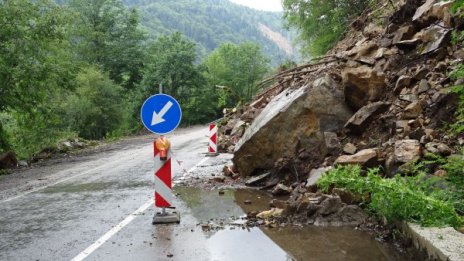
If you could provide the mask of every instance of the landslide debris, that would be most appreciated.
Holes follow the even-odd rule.
[[[448,156],[456,152],[454,148],[464,145],[464,137],[451,137],[444,132],[443,126],[452,119],[458,105],[458,96],[450,90],[457,82],[449,77],[449,73],[463,62],[464,54],[460,45],[451,45],[451,34],[453,30],[462,29],[464,22],[449,11],[452,2],[408,0],[404,1],[389,1],[369,10],[354,22],[344,38],[325,57],[319,57],[316,63],[305,64],[278,74],[261,84],[274,83],[271,87],[261,93],[249,104],[226,111],[220,126],[219,148],[223,151],[234,153],[234,168],[251,185],[272,189],[283,184],[292,189],[291,196],[286,205],[284,214],[304,217],[307,222],[314,224],[344,223],[353,224],[362,219],[354,204],[356,200],[342,200],[343,191],[330,195],[316,194],[315,183],[325,168],[335,165],[356,164],[365,167],[382,167],[384,177],[392,177],[398,174],[402,166],[421,158],[427,152]],[[333,209],[314,202],[320,197],[330,200]]]

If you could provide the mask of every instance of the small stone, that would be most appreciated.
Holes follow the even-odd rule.
[[[447,172],[444,170],[441,169],[436,171],[435,172],[433,175],[438,177],[443,178],[447,177]]]
[[[419,101],[415,101],[410,104],[405,108],[403,113],[402,116],[403,119],[414,119],[421,115],[422,111],[422,106],[420,102]]]
[[[354,144],[350,143],[348,143],[343,147],[343,151],[344,153],[352,155],[356,153],[357,149],[357,148]]]
[[[277,199],[272,199],[270,203],[270,206],[276,208],[285,209],[287,205],[286,201],[281,200]]]
[[[306,187],[314,186],[317,182],[323,175],[325,173],[331,169],[333,168],[331,167],[327,167],[323,168],[320,168],[311,170],[311,171],[308,178],[306,183]]]
[[[430,142],[425,145],[425,149],[429,152],[435,154],[436,154],[444,156],[449,156],[452,152],[452,150],[446,144],[435,142]]]
[[[220,195],[224,195],[225,193],[225,191],[223,190],[219,190],[218,194]]]
[[[284,185],[280,183],[276,185],[272,191],[272,194],[275,196],[283,195],[287,195],[291,193],[292,191],[292,189],[291,188]]]
[[[400,93],[403,88],[408,87],[410,86],[412,79],[412,77],[403,75],[398,78],[398,79],[395,86],[394,93],[396,94]]]
[[[168,253],[167,256],[168,258],[172,258],[174,255],[172,253]]]
[[[425,68],[420,68],[418,69],[413,77],[414,79],[419,81],[420,80],[424,79],[426,76],[430,71],[430,70],[424,67]]]
[[[247,199],[247,200],[244,201],[245,206],[246,205],[250,205],[252,202],[252,201]]]
[[[394,153],[395,161],[405,163],[413,161],[419,159],[421,156],[421,149],[420,144],[418,140],[400,140],[395,142],[395,148]]]
[[[359,165],[367,167],[372,167],[377,165],[378,161],[378,159],[377,150],[373,149],[364,149],[366,150],[362,150],[357,153],[353,155],[343,155],[336,159],[335,163],[339,165]]]
[[[332,132],[324,132],[325,143],[329,154],[334,155],[338,153],[340,148],[340,142],[338,138],[336,133]]]
[[[429,90],[430,89],[430,85],[426,79],[422,79],[419,84],[418,93],[423,93]]]
[[[418,97],[416,94],[407,94],[403,95],[400,95],[399,98],[401,100],[410,102],[414,102],[418,101],[419,98]]]

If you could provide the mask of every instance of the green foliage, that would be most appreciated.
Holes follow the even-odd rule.
[[[384,179],[378,175],[379,169],[370,169],[365,177],[360,176],[361,168],[357,166],[343,166],[330,171],[322,177],[318,184],[324,191],[328,191],[332,186],[344,188],[354,193],[361,195],[370,195],[370,199],[367,203],[369,209],[378,215],[386,218],[391,221],[401,220],[419,223],[425,226],[440,226],[451,225],[456,227],[464,224],[464,218],[456,213],[454,202],[448,198],[444,197],[444,188],[440,187],[440,180],[436,178],[428,178],[424,174],[420,174],[414,177],[402,177],[398,175],[391,179]]]
[[[19,158],[24,158],[26,159],[46,148],[53,148],[58,141],[68,138],[78,136],[64,128],[63,127],[63,123],[58,110],[53,104],[49,104],[49,106],[45,105],[35,108],[27,113],[18,112],[18,111],[2,114],[0,117],[0,121],[5,125],[5,133],[13,150],[15,151]]]
[[[181,93],[189,88],[198,85],[194,82],[198,80],[199,74],[194,63],[196,59],[196,47],[195,43],[189,40],[180,33],[178,32],[169,35],[165,35],[157,38],[153,43],[149,45],[145,63],[146,67],[143,78],[142,85],[146,90],[149,96],[158,92],[158,85],[163,83],[164,92],[178,98]]]
[[[143,18],[142,22],[148,32],[154,37],[173,33],[177,31],[181,32],[187,37],[195,42],[199,49],[199,57],[202,58],[218,47],[222,43],[227,42],[238,44],[248,41],[251,41],[259,44],[266,56],[270,57],[273,65],[277,65],[287,58],[296,59],[295,55],[290,55],[281,49],[261,32],[259,28],[259,24],[263,24],[272,30],[281,34],[292,43],[295,34],[286,30],[282,27],[281,13],[273,12],[265,12],[256,10],[232,3],[227,0],[178,0],[174,1],[154,0],[150,1],[132,0],[125,0],[124,2],[129,5],[139,9]]]
[[[214,87],[217,83],[205,77],[211,69],[199,63],[197,45],[179,32],[162,36],[162,29],[156,32],[158,38],[152,42],[146,42],[147,38],[141,28],[139,14],[135,9],[126,8],[121,0],[57,0],[58,6],[50,0],[29,1],[25,0],[0,1],[0,112],[0,152],[11,148],[22,158],[27,158],[45,148],[53,148],[59,140],[78,135],[87,139],[113,138],[135,132],[142,128],[139,117],[141,105],[146,98],[158,92],[158,84],[163,83],[165,92],[179,100],[183,110],[183,124],[193,124],[209,122],[219,117],[223,106],[247,99],[254,93],[253,84],[262,73],[260,65],[265,60],[256,45],[245,44],[228,56],[233,63],[233,78],[225,83],[234,86],[235,98],[231,101],[229,93],[220,91]],[[215,17],[210,21],[211,33],[223,26],[212,21],[221,18],[236,16],[237,11],[245,10],[222,0],[219,3],[235,7],[233,14],[223,7],[219,9],[217,1],[198,1],[198,7],[186,1],[132,1],[140,5],[170,6],[166,9],[181,7],[189,10],[188,14],[201,13],[201,20],[207,16]],[[211,40],[209,33],[202,33],[205,29],[188,24],[191,31],[190,37],[197,36],[211,43],[211,49],[224,39],[243,40],[232,31],[239,29],[258,36],[252,39],[264,44],[265,37],[256,31],[257,23],[266,20],[259,17],[270,17],[276,22],[277,14],[260,13],[250,25],[236,18],[225,21],[232,30],[230,35],[222,35]],[[191,16],[177,14],[174,20],[170,20],[177,11],[172,10],[165,13],[160,21],[180,25],[182,20],[190,22]],[[253,18],[254,12],[247,8],[242,17]],[[204,11],[207,6],[218,12],[208,13]],[[265,24],[274,29],[278,27],[278,23]],[[274,45],[272,52],[279,53]],[[225,67],[228,61],[224,60]]]
[[[47,92],[52,92],[56,88],[62,88],[70,85],[66,80],[71,78],[70,57],[66,51],[69,47],[65,41],[68,19],[66,10],[47,0],[30,1],[25,0],[0,1],[0,19],[1,23],[0,30],[0,112],[8,109],[25,111],[35,107],[47,96]]]
[[[453,92],[455,92],[459,97],[459,102],[458,107],[455,113],[455,118],[453,122],[449,125],[450,129],[453,134],[458,135],[464,133],[464,85],[460,85],[453,87]],[[451,74],[450,76],[452,80],[464,79],[464,65],[459,65]]]
[[[313,56],[317,56],[325,54],[340,38],[350,23],[352,19],[358,15],[369,6],[370,0],[358,0],[354,1],[342,0],[283,0],[284,12],[284,16],[289,26],[297,28],[299,32],[299,37],[305,48],[305,52]]]
[[[457,13],[464,10],[464,0],[455,0],[450,10],[452,11],[450,12]],[[464,17],[464,13],[460,13],[460,16],[463,17]]]
[[[76,79],[77,87],[75,94],[71,95],[68,100],[66,106],[66,117],[70,122],[71,129],[79,133],[79,136],[88,139],[100,139],[104,137],[110,132],[116,130],[119,126],[122,120],[122,93],[123,89],[108,78],[108,75],[103,73],[97,69],[90,67],[82,70],[78,75]]]
[[[70,0],[70,6],[76,13],[79,18],[73,30],[73,37],[80,40],[74,41],[77,51],[77,56],[81,61],[92,64],[96,64],[109,73],[109,75],[112,80],[128,89],[132,89],[140,81],[141,77],[140,71],[143,64],[143,51],[142,44],[146,37],[139,27],[139,17],[138,12],[134,9],[127,9],[121,0]]]
[[[206,71],[203,73],[210,83],[220,89],[219,94],[220,99],[219,106],[234,107],[238,102],[245,101],[250,101],[253,95],[257,92],[256,85],[269,70],[269,60],[262,54],[258,45],[251,43],[244,43],[239,45],[235,45],[230,43],[223,44],[214,51],[205,59],[204,64]]]

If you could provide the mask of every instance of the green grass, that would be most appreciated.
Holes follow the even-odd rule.
[[[369,197],[365,197],[364,205],[374,214],[385,218],[390,221],[404,221],[418,223],[424,226],[448,226],[459,227],[464,224],[464,218],[457,213],[456,207],[463,202],[450,195],[454,193],[451,188],[455,186],[449,181],[434,177],[427,176],[424,172],[420,172],[414,177],[409,176],[405,177],[398,175],[391,179],[384,179],[379,175],[379,169],[369,169],[366,177],[361,176],[361,168],[357,166],[343,166],[330,171],[318,181],[318,185],[323,191],[328,192],[332,187],[343,188],[355,194],[362,195],[369,195]],[[457,167],[456,163],[452,163],[453,167]],[[461,160],[458,164],[464,164]]]

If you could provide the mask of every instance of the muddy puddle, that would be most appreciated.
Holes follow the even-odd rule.
[[[268,210],[270,198],[266,192],[246,189],[225,190],[220,194],[218,190],[205,190],[189,187],[175,187],[175,191],[191,211],[193,216],[200,222],[199,226],[203,227],[208,224],[208,229],[204,229],[207,239],[208,248],[212,256],[212,260],[297,260],[301,261],[310,260],[384,260],[388,261],[399,260],[409,260],[389,244],[378,242],[373,236],[366,232],[356,230],[350,227],[330,227],[326,228],[310,226],[300,227],[290,226],[274,228],[258,227],[248,227],[240,225],[242,218],[246,212]],[[245,201],[251,201],[251,204],[245,204]]]

